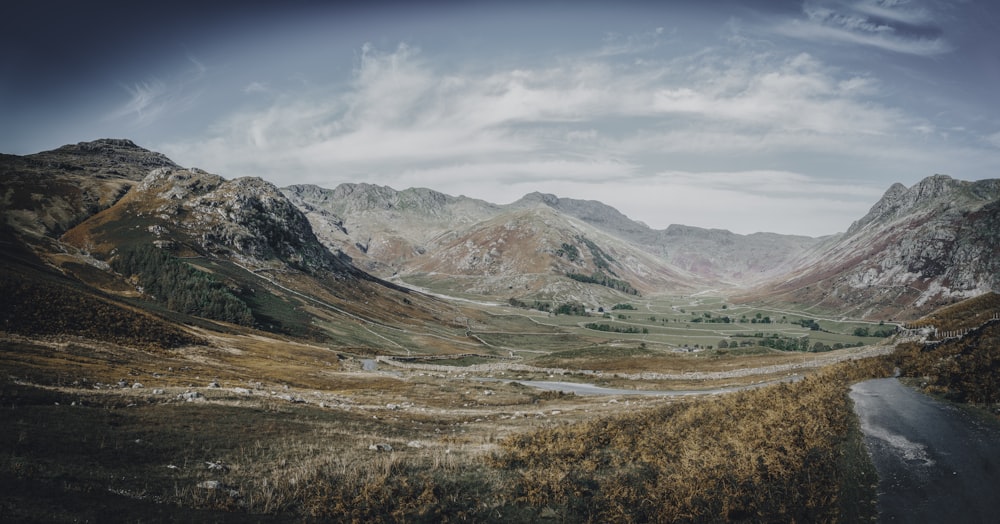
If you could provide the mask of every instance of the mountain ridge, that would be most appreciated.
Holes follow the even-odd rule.
[[[908,188],[896,183],[844,233],[818,238],[768,233],[741,235],[724,230],[674,224],[657,231],[598,201],[567,198],[535,191],[506,206],[420,187],[400,190],[368,183],[341,183],[332,190],[309,184],[279,188],[255,176],[226,179],[195,168],[183,169],[166,157],[123,139],[100,139],[26,156],[0,155],[5,227],[13,229],[56,266],[75,256],[81,262],[98,268],[122,240],[148,241],[192,255],[218,257],[261,271],[324,272],[339,278],[376,282],[403,277],[454,279],[456,292],[518,298],[562,295],[565,299],[588,297],[595,306],[601,302],[588,286],[595,282],[617,282],[613,287],[651,293],[683,293],[712,288],[747,300],[782,301],[850,312],[859,317],[912,315],[948,301],[997,289],[1000,270],[995,262],[1000,228],[1000,180],[963,181],[933,174]],[[79,252],[66,253],[61,241]]]

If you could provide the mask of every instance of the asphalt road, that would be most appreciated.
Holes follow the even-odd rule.
[[[954,406],[941,402],[901,384],[897,379],[880,379],[859,383],[852,388],[851,393],[865,438],[865,443],[880,477],[878,488],[880,522],[930,523],[1000,523],[1000,424],[990,420],[984,420]]]

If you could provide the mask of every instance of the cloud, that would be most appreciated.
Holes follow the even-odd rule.
[[[247,94],[266,93],[270,91],[266,84],[261,82],[256,81],[252,81],[243,87],[242,91]]]
[[[122,89],[128,93],[128,100],[105,116],[105,120],[131,119],[133,124],[141,127],[153,124],[166,115],[172,115],[189,110],[201,94],[200,82],[207,76],[208,68],[193,56],[187,55],[186,60],[189,65],[181,70],[177,77],[168,82],[154,76],[144,81],[121,85]]]
[[[132,116],[137,124],[144,125],[149,124],[158,118],[165,108],[165,96],[167,89],[164,83],[154,78],[149,80],[135,83],[131,85],[122,85],[123,89],[129,93],[129,100],[109,115],[107,119],[117,119]]]
[[[644,53],[651,51],[659,47],[664,40],[672,35],[674,31],[667,32],[663,27],[658,27],[653,30],[635,34],[628,34],[624,35],[617,33],[607,33],[603,40],[603,44],[598,53],[599,56],[609,56]]]
[[[846,3],[837,0],[824,2],[804,2],[802,9],[803,17],[782,20],[773,26],[772,31],[777,34],[798,39],[822,42],[831,42],[867,46],[897,53],[931,57],[954,51],[954,46],[940,34],[940,29],[933,25],[933,17],[925,8],[907,8],[906,3],[890,1],[867,1]]]
[[[837,185],[808,172],[819,168],[820,158],[907,160],[903,138],[917,133],[919,122],[876,100],[881,88],[872,77],[840,72],[810,55],[707,49],[685,56],[634,61],[615,55],[586,54],[561,56],[531,68],[492,67],[472,62],[445,67],[415,47],[403,44],[386,52],[368,44],[361,47],[349,82],[305,85],[267,98],[217,121],[208,136],[156,146],[183,165],[198,166],[228,177],[258,174],[280,185],[309,182],[332,187],[342,182],[365,181],[404,187],[423,186],[498,202],[538,190],[576,198],[594,198],[645,214],[639,219],[666,226],[653,212],[660,194],[683,212],[663,215],[676,222],[704,225],[684,217],[711,218],[670,195],[715,199],[734,209],[809,210],[798,202],[811,202],[815,209],[827,209],[825,233],[847,228],[856,207],[863,213],[880,192],[867,186]],[[777,222],[748,215],[742,227],[761,231]],[[780,231],[805,233],[797,224],[785,223]]]

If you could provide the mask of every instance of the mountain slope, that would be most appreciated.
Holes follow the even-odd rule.
[[[405,267],[409,260],[422,254],[459,228],[490,218],[500,211],[500,207],[483,201],[464,197],[454,197],[425,188],[412,188],[400,192],[385,186],[344,183],[331,190],[311,185],[297,185],[283,188],[282,192],[305,213],[321,241],[331,250],[345,254],[358,266],[381,276],[389,276]]]
[[[516,208],[530,207],[541,204],[576,218],[620,239],[627,240],[679,268],[725,285],[746,285],[781,273],[789,269],[788,264],[796,255],[816,244],[819,240],[809,237],[763,233],[741,235],[725,230],[703,228],[674,224],[663,230],[654,230],[642,223],[631,220],[614,208],[600,202],[557,197],[550,194],[530,193],[510,206]]]
[[[26,157],[7,155],[0,160],[7,203],[2,208],[2,238],[12,263],[4,263],[4,281],[24,296],[74,296],[71,302],[96,305],[97,317],[77,315],[82,320],[110,316],[125,318],[133,313],[107,313],[129,310],[186,333],[189,325],[227,332],[260,329],[290,337],[350,346],[364,352],[403,352],[425,348],[430,352],[468,351],[469,342],[459,334],[471,315],[441,301],[372,277],[326,249],[316,238],[306,217],[275,186],[258,178],[228,179],[199,170],[181,168],[161,155],[152,153],[124,140],[99,140]],[[16,323],[35,314],[18,310],[3,312]],[[57,185],[66,192],[50,199],[45,193]],[[46,282],[48,273],[61,282],[56,288]],[[432,341],[428,334],[441,332]]]
[[[761,287],[746,297],[799,303],[851,315],[881,318],[912,318],[962,298],[975,296],[1000,288],[1000,180],[962,181],[935,174],[908,188],[894,184],[865,216],[853,224],[846,233],[826,240],[801,258],[789,274]]]
[[[110,206],[120,198],[151,169],[160,167],[177,168],[176,164],[161,154],[146,150],[127,140],[104,139],[95,141],[63,146],[55,150],[24,156],[0,155],[0,195],[4,210],[4,223],[21,233],[39,241],[48,236],[57,236],[92,215]]]
[[[404,276],[415,274],[434,280],[448,281],[456,291],[474,294],[552,299],[560,301],[575,300],[597,307],[606,301],[611,291],[628,294],[660,293],[666,291],[689,292],[705,285],[700,279],[670,266],[656,257],[584,223],[543,205],[528,209],[512,210],[459,231],[435,250],[415,259]]]

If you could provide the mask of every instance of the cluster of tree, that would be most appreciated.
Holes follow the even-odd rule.
[[[696,317],[692,319],[692,322],[721,323],[725,323],[727,324],[736,321],[728,316],[717,317],[713,317],[710,313],[705,312],[701,317]]]
[[[748,344],[744,341],[739,343],[740,346],[752,345],[756,345],[784,351],[801,351],[822,352],[853,347],[860,347],[864,345],[863,343],[849,344],[837,343],[830,345],[821,342],[817,342],[810,346],[810,339],[807,337],[787,337],[776,334],[766,335],[760,331],[751,336],[742,334],[732,335],[735,337],[752,337],[754,340]],[[728,347],[737,347],[737,341],[731,341]],[[726,347],[720,343],[720,347]]]
[[[612,306],[612,310],[633,310],[637,309],[631,304],[627,303],[619,303],[621,304],[616,304]]]
[[[879,337],[883,338],[891,336],[896,332],[895,327],[886,327],[880,324],[881,327],[871,329],[868,327],[862,327],[856,328],[853,332],[854,336],[861,337]]]
[[[625,281],[610,277],[604,273],[599,271],[591,275],[587,275],[576,273],[567,273],[567,277],[580,282],[600,285],[620,291],[627,294],[639,296],[639,292],[627,282]]]
[[[615,260],[592,241],[579,235],[576,239],[585,244],[591,253],[594,265],[598,268],[607,270],[613,274],[615,273],[610,268],[610,264]]]
[[[583,304],[575,302],[571,302],[569,303],[564,303],[559,305],[553,312],[558,315],[562,314],[563,315],[589,316],[585,306]]]
[[[566,243],[562,243],[561,247],[562,248],[556,251],[557,256],[561,257],[566,256],[572,263],[580,259],[580,255],[579,251],[577,247],[571,244]]]
[[[531,303],[530,304],[515,298],[511,298],[508,302],[510,306],[526,309],[533,309],[541,311],[550,312],[552,307],[551,303],[536,300]]]
[[[149,244],[136,247],[121,248],[111,262],[112,269],[123,275],[136,278],[144,293],[171,310],[186,314],[245,325],[252,325],[254,320],[250,309],[245,302],[233,294],[232,290],[209,274],[194,268],[161,249]]]
[[[648,334],[648,328],[641,328],[633,326],[618,327],[609,325],[610,324],[587,323],[584,327],[588,329],[599,331],[608,332],[632,334]]]
[[[805,328],[807,328],[813,331],[820,331],[821,329],[818,323],[814,319],[804,318],[797,321],[793,321],[792,324],[797,324]]]

